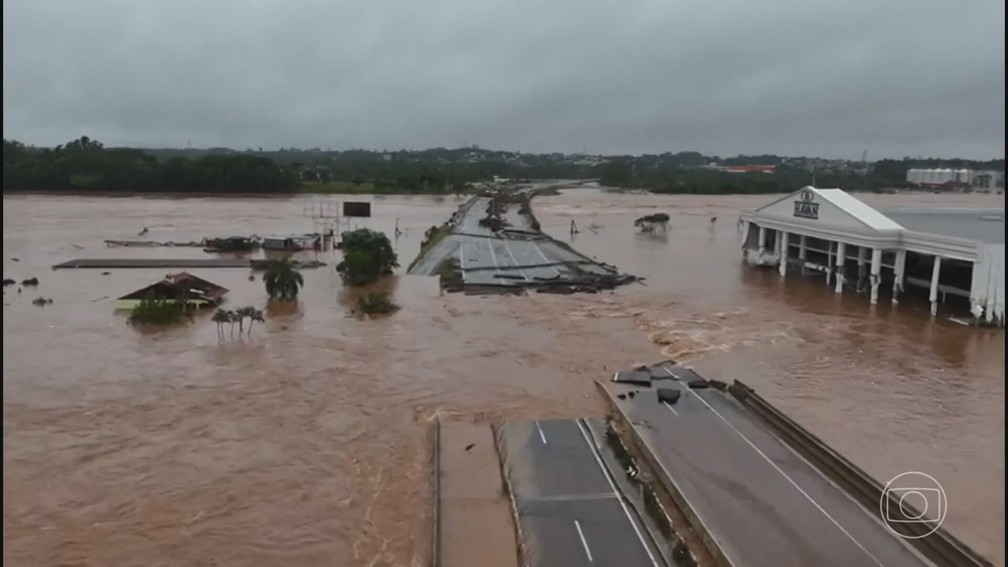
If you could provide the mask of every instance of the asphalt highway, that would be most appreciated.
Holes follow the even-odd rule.
[[[583,420],[541,420],[524,422],[508,422],[498,430],[498,443],[518,519],[521,543],[525,558],[532,566],[613,566],[622,567],[663,565],[661,555],[655,550],[641,521],[622,499],[610,471],[604,464],[588,423]]]
[[[865,510],[774,435],[762,422],[726,393],[715,389],[690,389],[685,383],[698,376],[678,366],[652,367],[652,388],[607,382],[606,389],[662,468],[661,473],[690,507],[731,564],[739,566],[839,566],[860,565],[917,566],[929,564],[902,540],[890,534],[881,522],[878,510]],[[658,402],[657,388],[673,388],[681,393],[675,404]]]

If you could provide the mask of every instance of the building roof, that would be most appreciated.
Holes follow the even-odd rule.
[[[936,208],[934,209],[893,209],[884,211],[886,216],[898,222],[908,230],[913,231],[978,241],[988,244],[1005,244],[1005,222],[1004,209],[972,209]]]
[[[844,217],[849,219],[873,231],[894,234],[901,232],[903,227],[862,201],[840,189],[824,189],[808,186],[778,199],[761,207],[754,212],[758,214],[791,217],[791,208],[781,206],[785,201],[800,200],[812,200],[816,197],[837,211]],[[831,222],[835,223],[839,220],[834,217]]]
[[[841,189],[820,189],[809,186],[805,188],[811,190],[871,228],[877,230],[901,230],[904,228],[891,218],[883,214],[857,198]]]
[[[889,249],[911,249],[917,252],[938,255],[945,258],[975,261],[985,246],[1003,246],[1005,242],[1004,208],[977,209],[933,208],[896,208],[880,212],[840,189],[805,188],[780,198],[752,212],[744,211],[742,216],[768,228],[810,235],[819,238],[844,241],[853,245]]]
[[[141,289],[120,297],[119,300],[137,299],[141,300],[151,296],[157,299],[176,299],[184,292],[188,292],[195,298],[204,297],[208,299],[217,300],[221,299],[229,290],[223,287],[193,275],[187,272],[181,272],[174,274],[168,274],[161,280]]]

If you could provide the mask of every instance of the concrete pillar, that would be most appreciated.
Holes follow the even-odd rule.
[[[807,256],[807,235],[800,235],[799,242],[799,253],[798,258],[805,262]]]
[[[871,265],[871,271],[870,275],[871,291],[870,303],[873,305],[877,304],[879,288],[881,281],[881,262],[882,250],[879,248],[872,248]]]
[[[789,250],[789,232],[779,232],[779,239],[781,243],[779,258],[779,272],[782,278],[786,275]]]
[[[833,267],[833,242],[827,240],[827,253],[826,276],[826,284],[830,286]]]
[[[894,265],[894,273],[893,296],[892,300],[893,304],[898,303],[898,295],[904,290],[904,284],[906,257],[907,250],[898,250],[896,254]]]
[[[861,293],[862,289],[862,285],[867,273],[867,255],[868,249],[859,245],[858,250],[857,262],[858,268],[858,277],[856,286],[856,290]]]
[[[835,293],[842,293],[845,279],[844,274],[844,264],[846,255],[845,242],[837,242],[837,257],[836,280]]]
[[[766,228],[763,226],[758,226],[758,254],[761,260],[764,255],[766,250]]]
[[[931,314],[934,315],[937,313],[938,305],[938,288],[940,276],[941,264],[942,261],[940,256],[935,256],[934,260],[932,276],[930,288],[929,300],[931,303]]]

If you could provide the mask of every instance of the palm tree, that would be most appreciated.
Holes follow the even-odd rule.
[[[299,290],[304,284],[303,276],[297,268],[297,264],[288,256],[282,259],[270,261],[267,266],[263,279],[266,290],[271,299],[296,300]]]
[[[231,322],[231,315],[230,311],[219,309],[212,315],[212,321],[217,324],[218,335],[220,339],[224,339],[223,324]]]
[[[264,323],[265,319],[262,311],[257,309],[253,309],[249,315],[250,319],[250,325],[248,335],[250,338],[252,327],[254,322],[259,322]]]
[[[255,310],[253,307],[243,307],[234,311],[234,316],[238,319],[239,327],[239,337],[244,333],[243,323],[245,317],[251,317]]]

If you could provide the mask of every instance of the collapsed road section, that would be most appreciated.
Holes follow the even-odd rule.
[[[740,382],[730,385],[701,378],[693,371],[669,362],[616,374],[610,382],[600,385],[616,412],[618,420],[627,426],[636,453],[650,466],[671,497],[703,539],[708,552],[722,565],[748,566],[810,565],[977,566],[990,564],[939,526],[917,523],[923,531],[913,537],[898,537],[882,518],[883,498],[894,498],[881,485]],[[925,517],[901,500],[884,508],[898,511],[905,522]]]
[[[989,566],[988,562],[939,526],[920,525],[920,533],[893,532],[880,510],[892,496],[881,485],[739,381],[731,385],[706,379],[672,361],[617,373],[599,387],[614,412],[607,418],[518,420],[496,425],[450,423],[435,443],[435,493],[434,565],[448,567],[477,564],[511,566],[592,565],[693,567],[697,565],[744,567],[881,565],[885,566]],[[888,521],[923,517],[911,504],[893,500],[887,508],[900,514]]]
[[[531,193],[500,191],[473,197],[461,206],[445,225],[429,229],[420,253],[407,272],[411,275],[440,275],[442,287],[448,291],[488,291],[521,292],[527,289],[557,293],[594,292],[635,281],[635,277],[621,273],[614,267],[589,258],[543,233],[530,208]]]

